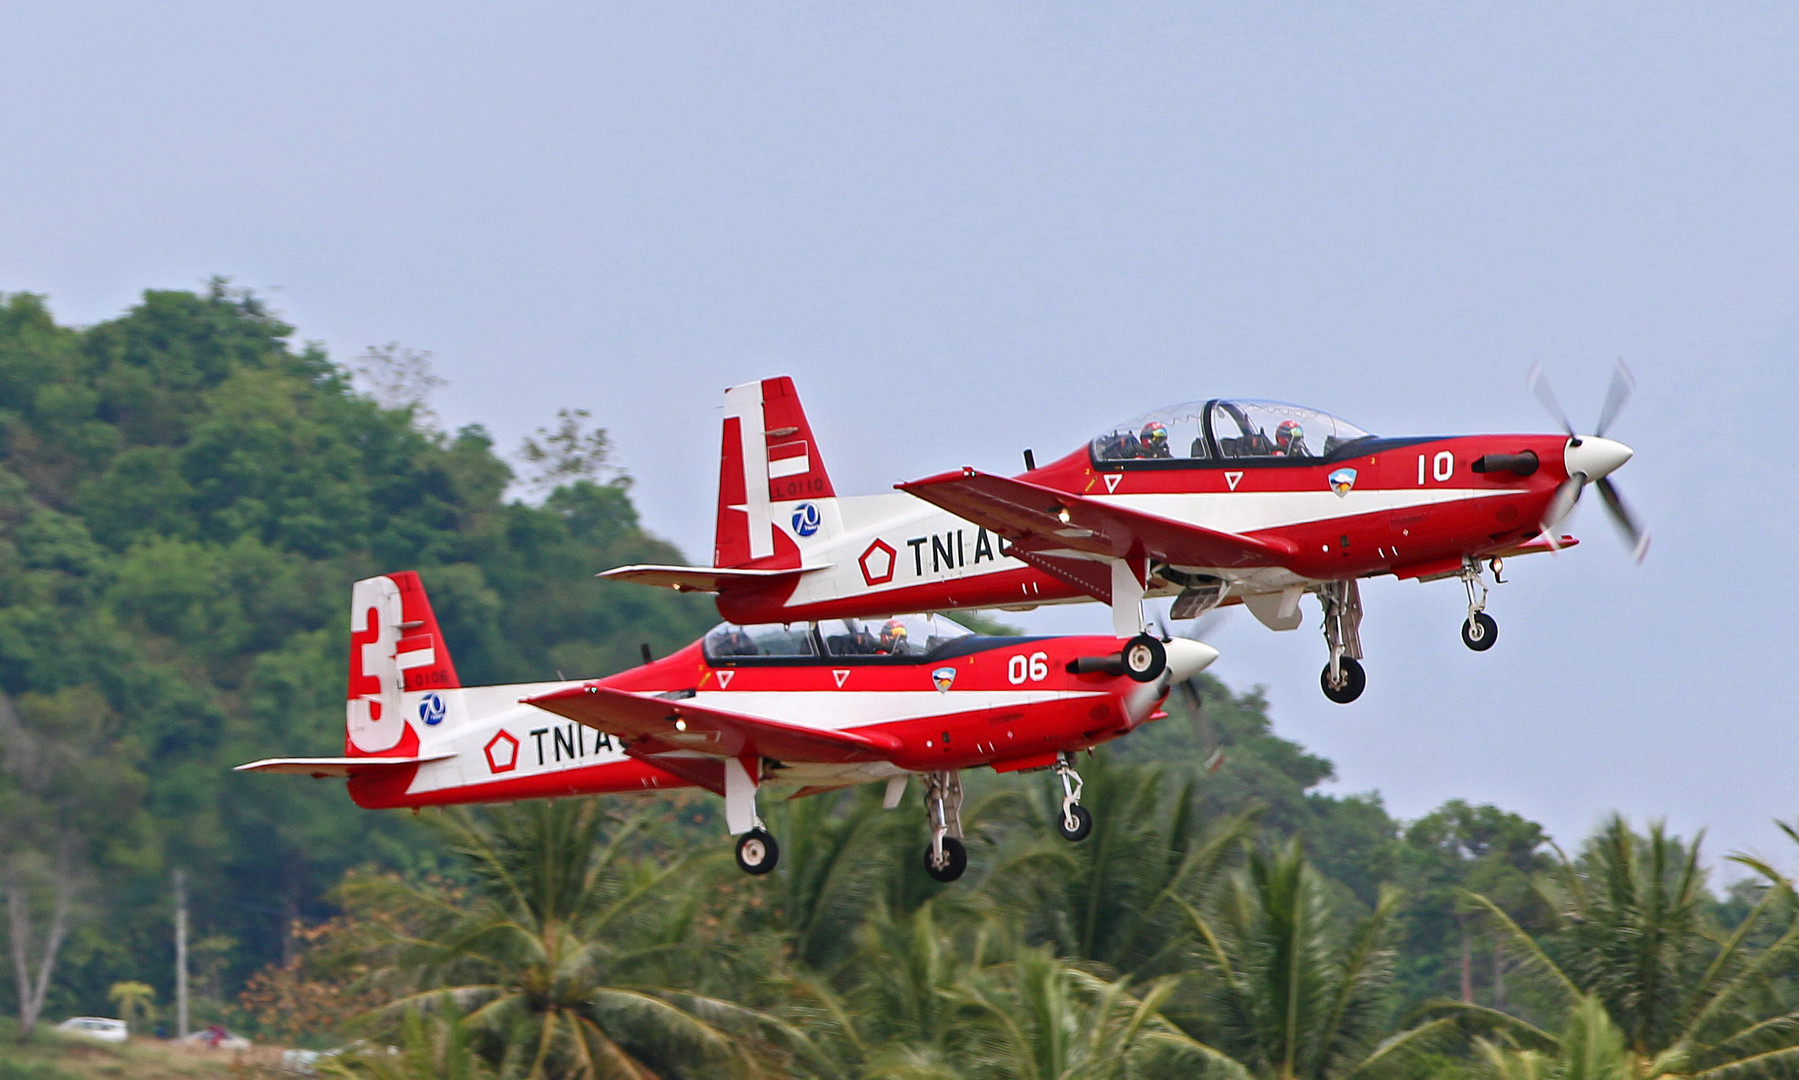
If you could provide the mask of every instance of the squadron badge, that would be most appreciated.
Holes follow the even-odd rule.
[[[932,671],[931,678],[933,683],[939,692],[946,692],[952,687],[956,676],[956,669],[952,667],[943,667]]]
[[[1329,474],[1328,481],[1331,490],[1339,497],[1345,497],[1352,489],[1357,478],[1357,471],[1352,468],[1341,468]]]

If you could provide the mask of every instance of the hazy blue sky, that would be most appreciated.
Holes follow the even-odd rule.
[[[1458,585],[1375,582],[1366,587],[1370,690],[1354,707],[1331,706],[1316,689],[1324,647],[1314,627],[1276,636],[1237,612],[1213,635],[1228,683],[1267,686],[1279,730],[1337,761],[1343,790],[1380,789],[1393,811],[1413,817],[1451,796],[1500,802],[1575,840],[1610,808],[1711,830],[1713,855],[1741,846],[1799,865],[1768,820],[1799,815],[1793,685],[1795,360],[1799,360],[1799,12],[1779,5],[817,5],[36,4],[0,3],[0,290],[46,293],[61,320],[85,324],[121,313],[145,287],[190,287],[217,273],[253,288],[341,360],[389,340],[436,353],[445,421],[485,423],[508,449],[562,406],[586,407],[612,432],[650,527],[702,560],[709,550],[720,390],[779,372],[796,377],[840,492],[865,492],[960,464],[1013,470],[1023,446],[1058,455],[1114,421],[1171,401],[1232,394],[1303,401],[1384,434],[1547,429],[1522,376],[1540,359],[1577,421],[1595,417],[1613,357],[1628,358],[1642,387],[1613,433],[1639,450],[1619,481],[1657,537],[1647,566],[1633,567],[1596,506],[1583,506],[1571,528],[1591,542],[1561,557],[1516,561],[1492,601],[1502,639],[1484,656],[1461,647]],[[1042,629],[1102,629],[1105,610],[1085,605],[1030,620]]]

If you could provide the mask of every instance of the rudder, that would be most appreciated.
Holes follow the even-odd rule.
[[[776,554],[776,527],[769,508],[772,502],[834,498],[834,491],[791,377],[781,376],[731,387],[726,391],[714,559],[714,567],[737,567]]]
[[[406,715],[404,695],[409,692],[456,689],[461,683],[417,572],[405,571],[357,581],[353,587],[346,725],[346,755],[413,756],[419,752],[419,734]],[[420,708],[430,709],[429,698]]]

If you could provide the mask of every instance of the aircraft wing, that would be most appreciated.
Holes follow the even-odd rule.
[[[761,584],[796,576],[821,567],[815,566],[779,570],[657,565],[626,565],[596,574],[602,579],[639,583],[657,587],[669,587],[681,592],[721,592],[727,588]]]
[[[281,774],[307,775],[317,778],[362,775],[448,759],[455,755],[448,753],[427,756],[399,757],[361,756],[357,757],[301,758],[284,758],[264,759],[235,767],[233,771],[262,772]]]
[[[523,700],[527,703],[622,739],[628,746],[643,740],[717,757],[738,757],[751,753],[788,762],[844,763],[888,759],[901,748],[900,740],[889,735],[808,728],[694,704],[691,699],[645,696],[599,686],[581,686]]]
[[[898,488],[1001,535],[1022,552],[1072,551],[1103,558],[1150,557],[1179,565],[1221,567],[1280,566],[1299,552],[1291,541],[1230,534],[1015,479],[995,476],[967,468],[898,485]]]

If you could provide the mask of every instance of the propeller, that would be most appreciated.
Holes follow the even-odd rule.
[[[1584,436],[1577,433],[1539,364],[1533,362],[1526,381],[1541,404],[1569,436],[1565,459],[1569,475],[1553,494],[1540,524],[1544,535],[1552,547],[1559,547],[1560,528],[1589,484],[1597,488],[1611,518],[1632,548],[1634,560],[1641,563],[1647,555],[1650,539],[1628,507],[1609,474],[1630,458],[1630,448],[1604,437],[1635,389],[1636,380],[1621,357],[1617,362],[1593,434]]]
[[[1207,753],[1205,767],[1208,772],[1216,772],[1225,761],[1224,749],[1218,743],[1204,708],[1204,699],[1195,676],[1178,684],[1190,707],[1190,713],[1196,739],[1201,750]],[[1184,636],[1192,640],[1200,640],[1219,624],[1223,613],[1215,609],[1198,617],[1193,625],[1192,632]],[[1163,642],[1171,640],[1173,636],[1163,615],[1158,611],[1155,619]]]

